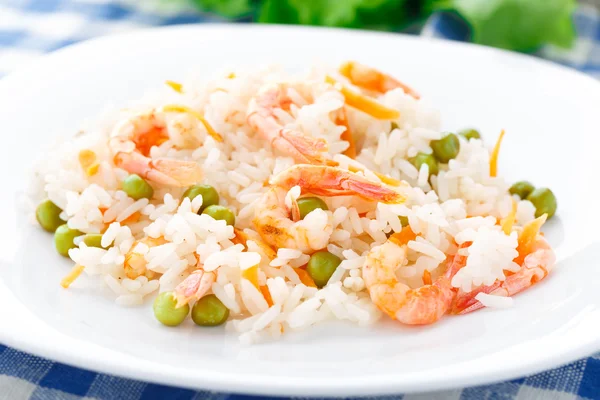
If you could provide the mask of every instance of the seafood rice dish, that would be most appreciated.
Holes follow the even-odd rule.
[[[511,139],[510,132],[480,132],[472,128],[457,132],[441,131],[440,113],[411,87],[387,73],[350,60],[337,67],[315,66],[300,74],[290,74],[276,66],[224,70],[207,80],[194,75],[187,80],[160,82],[140,100],[102,113],[98,118],[87,122],[73,138],[57,146],[36,166],[29,196],[37,223],[52,234],[57,253],[72,260],[72,270],[64,270],[63,288],[98,295],[98,289],[111,295],[119,306],[152,307],[158,325],[194,324],[200,327],[223,326],[245,344],[268,340],[330,320],[341,320],[365,326],[387,317],[407,325],[426,325],[488,307],[510,307],[514,296],[546,278],[555,264],[554,252],[539,229],[557,210],[557,201],[551,190],[526,181],[508,182],[497,174],[502,141]]]

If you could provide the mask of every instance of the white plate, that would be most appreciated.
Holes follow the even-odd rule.
[[[60,51],[0,82],[0,126],[3,142],[0,159],[4,191],[0,197],[0,341],[16,348],[77,366],[133,378],[195,388],[282,395],[360,395],[432,390],[498,381],[532,373],[580,358],[600,349],[600,276],[598,232],[600,191],[594,165],[599,156],[600,83],[575,72],[527,57],[477,46],[394,35],[353,31],[271,26],[209,26],[168,28],[99,39]],[[220,329],[200,329],[189,325],[176,329],[161,327],[153,318],[149,305],[134,309],[121,309],[104,297],[59,288],[59,281],[72,265],[54,252],[50,236],[31,224],[17,210],[17,193],[24,188],[29,168],[59,135],[73,135],[83,119],[96,115],[107,103],[124,104],[167,79],[178,79],[195,66],[198,74],[209,73],[226,64],[277,62],[294,69],[306,68],[315,58],[334,64],[352,58],[391,72],[414,87],[441,109],[445,129],[473,126],[482,129],[490,143],[502,127],[507,131],[500,158],[500,171],[509,179],[528,179],[542,186],[550,186],[558,197],[559,212],[545,230],[560,260],[556,270],[547,280],[515,299],[515,308],[497,311],[485,310],[461,317],[448,317],[431,327],[411,328],[387,321],[366,330],[343,324],[322,325],[304,334],[290,335],[280,342],[244,348]]]

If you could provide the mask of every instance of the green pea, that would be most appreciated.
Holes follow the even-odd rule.
[[[187,197],[191,200],[200,195],[203,200],[202,205],[199,211],[200,214],[206,207],[219,204],[219,195],[216,189],[209,185],[202,184],[198,184],[190,187],[185,191],[182,197],[183,198]]]
[[[427,164],[429,167],[429,175],[437,175],[439,171],[438,163],[434,156],[428,154],[422,153],[418,153],[415,157],[411,159],[412,164],[419,170],[420,170],[422,164]]]
[[[77,230],[69,228],[67,224],[63,224],[57,228],[54,234],[54,241],[57,252],[63,256],[68,257],[68,251],[73,248],[78,247],[73,243],[74,238],[82,235],[83,233]]]
[[[460,142],[457,136],[452,133],[450,133],[438,140],[434,140],[430,142],[430,146],[433,150],[433,154],[438,161],[442,163],[448,163],[450,160],[455,158],[458,154],[460,150]]]
[[[229,314],[229,310],[213,293],[208,295],[204,296],[196,302],[192,308],[191,315],[193,322],[200,326],[217,326],[223,324],[228,318]]]
[[[475,129],[467,129],[460,132],[460,134],[468,141],[472,139],[481,139],[481,137],[479,131]]]
[[[401,223],[402,228],[403,227],[405,227],[409,225],[409,222],[408,217],[404,216],[399,216],[399,219]]]
[[[84,236],[83,241],[88,247],[93,247],[102,248],[101,244],[102,234],[93,233],[89,233]]]
[[[122,188],[125,193],[130,197],[136,200],[143,198],[151,199],[154,193],[154,190],[150,184],[145,180],[136,174],[130,174],[122,183]]]
[[[325,286],[341,262],[341,259],[335,255],[326,251],[320,251],[313,254],[309,259],[306,270],[316,284],[320,288]]]
[[[212,217],[216,220],[225,220],[228,225],[234,226],[235,222],[235,215],[231,210],[226,207],[219,205],[212,205],[203,210],[202,214],[206,214]]]
[[[39,204],[36,210],[36,218],[38,222],[42,228],[49,232],[55,232],[57,228],[66,222],[59,217],[59,215],[63,211],[50,200],[46,200]]]
[[[531,201],[536,208],[535,217],[539,217],[544,214],[547,214],[547,217],[550,218],[555,214],[557,207],[557,200],[555,196],[551,190],[547,188],[539,188],[534,190],[527,196],[527,200]]]
[[[153,304],[153,311],[156,319],[164,325],[169,326],[176,326],[181,324],[187,316],[190,310],[190,308],[188,304],[178,308],[176,306],[177,301],[173,292],[163,292],[157,296]]]
[[[519,181],[512,185],[509,190],[510,194],[514,194],[518,195],[521,199],[525,199],[534,191],[535,187],[530,182],[526,181]]]
[[[311,212],[316,209],[328,210],[327,206],[323,200],[317,197],[305,197],[297,200],[298,205],[300,213],[300,218],[303,219]]]

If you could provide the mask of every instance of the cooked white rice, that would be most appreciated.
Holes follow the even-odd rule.
[[[324,83],[324,75],[316,70],[302,76],[290,76],[278,68],[228,70],[205,82],[183,82],[184,93],[177,93],[166,86],[135,103],[89,122],[74,139],[62,145],[38,166],[31,196],[37,201],[47,198],[64,210],[61,215],[71,228],[87,233],[102,233],[102,248],[88,247],[82,241],[68,253],[74,262],[85,267],[85,275],[102,281],[114,293],[117,304],[125,306],[140,305],[161,291],[172,290],[192,272],[198,259],[205,271],[216,271],[218,276],[211,290],[231,312],[228,327],[239,333],[241,342],[250,343],[329,320],[345,320],[361,325],[373,324],[381,314],[371,301],[361,274],[368,250],[385,242],[389,233],[402,230],[398,216],[406,217],[416,238],[408,243],[407,262],[398,269],[399,279],[413,288],[423,285],[423,273],[428,270],[434,278],[440,275],[447,256],[455,254],[459,244],[470,240],[468,264],[452,279],[452,286],[466,290],[504,278],[504,270],[515,270],[516,234],[505,236],[495,222],[509,213],[513,204],[506,181],[489,175],[490,151],[481,140],[460,140],[460,153],[429,180],[426,164],[417,170],[409,160],[420,152],[431,154],[430,141],[442,138],[439,113],[425,100],[415,100],[397,88],[379,97],[377,101],[400,112],[401,117],[392,124],[348,107],[348,120],[353,131],[363,133],[356,143],[360,151],[355,161],[342,154],[350,144],[340,138],[345,128],[335,125],[329,114],[344,106],[344,98],[336,89]],[[322,235],[326,225],[331,224],[331,236],[326,249],[343,260],[323,289],[306,286],[296,271],[307,263],[311,255],[293,248],[278,248],[273,260],[251,239],[246,246],[234,243],[234,228],[199,212],[202,198],[180,200],[184,189],[156,187],[153,199],[132,200],[119,187],[128,173],[114,165],[108,143],[111,135],[133,129],[131,123],[142,113],[151,113],[168,131],[169,139],[151,149],[150,157],[193,160],[205,170],[203,183],[211,185],[220,193],[220,202],[236,214],[236,227],[257,241],[261,239],[253,230],[254,211],[268,185],[269,177],[295,164],[293,159],[276,151],[247,125],[246,116],[250,101],[266,83],[281,82],[305,82],[287,93],[294,101],[289,111],[275,110],[286,127],[328,141],[330,155],[342,168],[355,167],[367,168],[366,177],[378,180],[371,170],[409,183],[402,189],[408,200],[401,205],[374,204],[352,197],[324,198],[330,211],[315,210],[303,221],[314,235]],[[224,140],[217,143],[191,114],[160,111],[167,104],[177,104],[199,111]],[[148,272],[131,280],[124,269],[125,258],[132,253],[144,258]],[[82,149],[92,150],[97,157],[98,174],[86,176],[77,157]],[[529,201],[518,201],[516,217],[519,226],[533,219],[535,209]],[[256,265],[260,285],[268,288],[272,303],[242,274]],[[485,305],[506,306],[508,300],[479,294],[477,299]],[[299,186],[290,190],[285,200],[288,207],[301,195]],[[140,240],[145,237],[164,240],[155,246]]]

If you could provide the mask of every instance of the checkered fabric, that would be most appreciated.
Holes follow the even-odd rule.
[[[220,21],[219,17],[212,15],[201,15],[189,9],[164,9],[160,12],[144,10],[142,6],[153,1],[138,1],[135,8],[124,1],[114,2],[106,0],[1,0],[0,5],[0,76],[30,62],[40,55],[88,38],[143,27],[177,24]],[[0,344],[0,400],[40,399],[181,399],[256,400],[260,397],[196,391],[121,378],[76,368],[27,354]],[[531,376],[492,385],[417,395],[401,395],[389,396],[381,399],[551,399],[555,400],[600,398],[600,354],[559,368]],[[545,47],[537,55],[575,68],[600,78],[600,20],[595,8],[581,6],[575,16],[579,37],[573,49],[568,51]],[[468,32],[452,15],[439,14],[432,16],[420,34],[457,40],[466,40]]]

